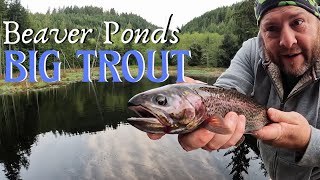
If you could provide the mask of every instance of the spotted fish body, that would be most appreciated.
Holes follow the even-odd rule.
[[[270,122],[267,117],[266,110],[265,108],[257,103],[252,99],[234,90],[200,84],[190,84],[185,83],[181,84],[173,84],[149,90],[136,95],[129,100],[128,104],[129,108],[136,112],[140,117],[127,118],[130,124],[143,131],[153,133],[164,133],[181,134],[190,132],[204,125],[210,119],[216,119],[216,127],[212,128],[218,133],[224,133],[223,117],[229,112],[233,111],[246,117],[246,123],[245,132],[249,132],[261,129],[264,126]]]
[[[251,98],[247,97],[247,96],[240,93],[235,90],[208,86],[196,88],[197,84],[195,87],[189,87],[194,89],[202,99],[206,108],[207,112],[206,116],[209,117],[219,116],[224,117],[227,113],[232,111],[245,116],[246,118],[246,123],[245,132],[249,132],[261,129],[264,126],[269,123],[270,123],[267,117],[266,111],[265,107],[262,106],[257,103]]]

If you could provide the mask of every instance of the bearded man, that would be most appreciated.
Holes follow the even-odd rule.
[[[317,3],[313,0],[278,1],[274,0],[257,0],[254,7],[259,29],[259,33],[257,37],[247,40],[232,60],[230,66],[218,79],[214,85],[229,88],[233,88],[242,93],[252,97],[259,103],[268,107],[267,114],[272,123],[253,133],[258,140],[261,155],[269,175],[273,179],[300,179],[320,179],[320,60],[320,15]],[[185,150],[189,151],[200,148],[210,151],[227,148],[236,145],[244,133],[246,119],[243,115],[230,112],[224,117],[225,125],[234,133],[226,134],[218,134],[202,128],[188,134],[178,136],[179,143]],[[159,139],[163,135],[147,134],[152,139]],[[188,82],[198,82],[192,79],[187,79]]]

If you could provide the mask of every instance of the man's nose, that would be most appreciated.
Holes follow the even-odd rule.
[[[284,26],[281,31],[280,42],[280,46],[282,46],[289,49],[295,44],[297,43],[296,35],[294,30],[288,25],[286,26]]]

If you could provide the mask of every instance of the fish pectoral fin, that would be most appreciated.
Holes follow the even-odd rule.
[[[245,136],[242,136],[240,139],[235,145],[237,147],[243,143],[245,139]]]
[[[231,134],[232,132],[232,130],[226,126],[226,124],[224,122],[224,118],[219,115],[215,115],[215,116],[206,120],[205,119],[205,123],[203,123],[203,127],[208,130],[215,133],[220,134]]]

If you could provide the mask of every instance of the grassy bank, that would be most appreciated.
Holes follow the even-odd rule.
[[[38,82],[32,83],[26,81],[15,83],[11,83],[5,82],[4,77],[0,77],[0,94],[10,94],[22,92],[26,92],[36,90],[40,90],[50,88],[56,88],[67,85],[71,83],[78,82],[82,81],[83,77],[83,69],[68,69],[66,70],[61,70],[61,80],[58,82],[49,83],[42,81],[38,76]],[[185,76],[211,77],[217,77],[226,69],[220,68],[194,67],[185,67],[184,71]],[[97,80],[99,77],[99,68],[95,68],[91,70],[91,80]],[[169,75],[174,77],[177,73],[177,68],[172,66],[173,67],[169,67]],[[137,66],[130,66],[130,71],[133,76],[137,75],[138,70]],[[157,76],[161,75],[162,71],[161,72],[161,67],[155,67],[155,75]],[[118,72],[120,76],[122,76],[121,69],[122,68],[118,68]],[[110,73],[108,70],[107,74],[107,78],[112,78]],[[53,73],[52,71],[48,71],[48,76],[51,77]],[[123,77],[122,79],[124,82],[125,80]]]

